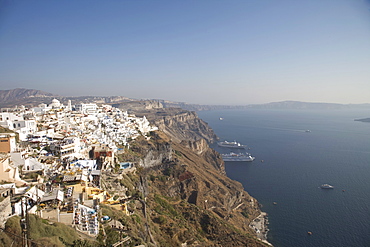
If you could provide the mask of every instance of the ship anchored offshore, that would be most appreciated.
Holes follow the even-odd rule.
[[[232,152],[228,154],[221,154],[222,157],[224,161],[243,161],[250,162],[254,160],[255,158],[256,157],[252,157],[251,154],[247,153],[234,153]]]
[[[231,142],[225,141],[221,142],[218,142],[218,144],[217,142],[218,146],[222,147],[231,148],[243,149],[247,146],[245,145],[243,145],[235,141]]]

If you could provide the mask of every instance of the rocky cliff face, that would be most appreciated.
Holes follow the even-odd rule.
[[[111,105],[114,107],[119,108],[125,111],[134,112],[136,112],[146,110],[151,110],[161,108],[163,108],[163,104],[158,101],[150,100],[136,100],[138,101],[133,101],[121,103],[115,103]]]
[[[199,140],[204,139],[208,142],[212,142],[218,139],[217,137],[211,128],[204,121],[199,118],[195,112],[179,109],[181,108],[161,108],[154,111],[139,111],[134,113],[138,116],[146,116],[149,121],[156,126],[163,132],[170,136],[172,140],[177,142],[186,141],[195,141]]]
[[[219,154],[213,150],[209,148],[208,142],[209,144],[217,140],[218,138],[212,129],[208,125],[208,124],[199,118],[195,112],[183,110],[179,108],[163,108],[153,111],[143,110],[139,112],[135,112],[136,115],[141,117],[146,116],[149,121],[154,125],[158,127],[160,131],[164,133],[170,138],[170,142],[179,144],[191,150],[205,159],[217,169],[224,173],[224,164],[221,159]]]
[[[142,217],[147,227],[141,231],[147,232],[146,236],[136,236],[158,246],[179,246],[185,243],[189,246],[265,246],[262,242],[256,239],[248,225],[260,212],[257,201],[248,194],[240,183],[232,180],[225,175],[224,164],[219,154],[208,147],[208,142],[216,140],[216,136],[208,125],[198,118],[195,113],[177,109],[165,110],[161,109],[151,113],[147,111],[144,115],[161,130],[153,133],[149,141],[143,138],[135,141],[132,147],[132,151],[137,154],[136,158],[144,169],[141,172],[137,187],[141,194],[145,196],[145,200],[141,200],[143,213]]]

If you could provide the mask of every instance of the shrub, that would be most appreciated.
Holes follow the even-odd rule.
[[[167,221],[167,219],[163,216],[162,215],[153,219],[153,222],[160,224],[162,224],[162,225],[166,223]]]
[[[249,218],[249,216],[248,212],[244,211],[241,212],[241,213],[245,218]]]
[[[141,224],[141,218],[137,215],[135,214],[131,216],[136,223]]]
[[[165,199],[157,194],[154,197],[155,202],[159,204],[167,213],[167,214],[175,217],[178,216],[178,213],[170,203]]]

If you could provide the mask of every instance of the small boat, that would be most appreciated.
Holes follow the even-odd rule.
[[[329,184],[322,184],[320,187],[320,188],[325,189],[334,189],[334,186],[333,186]]]
[[[306,133],[310,133],[312,131],[308,130],[305,130]]]
[[[277,202],[273,202],[273,205],[277,205]]]
[[[218,119],[222,121],[224,119],[221,117]]]
[[[308,235],[312,235],[313,233],[309,231],[308,232],[307,231]]]

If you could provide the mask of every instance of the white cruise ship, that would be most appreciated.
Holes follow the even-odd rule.
[[[250,162],[254,160],[255,158],[256,157],[252,157],[249,153],[241,153],[237,154],[232,152],[228,154],[221,154],[222,157],[224,161],[243,161]]]
[[[239,143],[235,141],[234,142],[222,141],[224,142],[220,142],[216,143],[218,144],[218,146],[222,147],[231,148],[244,149],[246,146]]]

